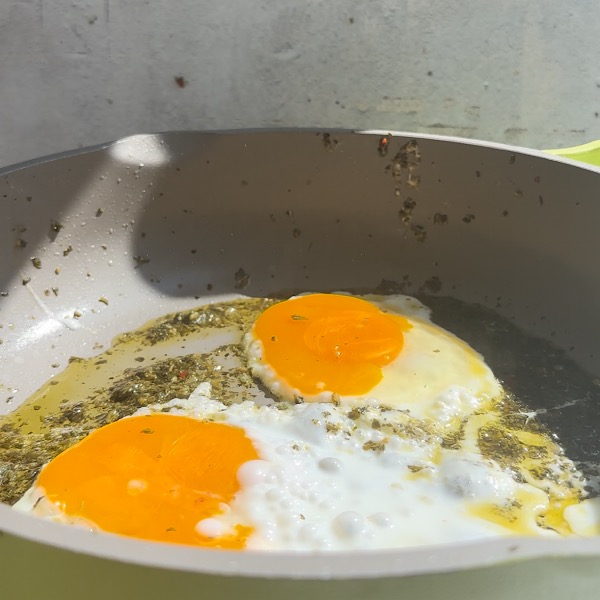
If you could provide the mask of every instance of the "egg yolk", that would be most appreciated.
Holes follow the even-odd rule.
[[[230,502],[239,488],[236,474],[242,463],[259,458],[255,448],[242,429],[221,423],[203,422],[192,418],[165,414],[153,414],[122,419],[99,429],[52,460],[40,473],[37,484],[44,489],[46,497],[67,515],[84,518],[106,531],[143,539],[232,549],[245,547],[245,541],[252,531],[249,527],[237,525],[233,533],[216,538],[205,538],[194,529],[199,520],[222,513],[222,505]]]
[[[382,312],[379,308],[365,300],[344,295],[328,294],[312,294],[291,299],[271,306],[261,314],[254,324],[253,335],[262,342],[264,360],[274,370],[276,374],[303,395],[315,395],[325,391],[345,395],[360,395],[368,392],[382,380],[382,367],[394,360],[401,352],[404,341],[404,332],[411,328],[410,323],[403,317]]]

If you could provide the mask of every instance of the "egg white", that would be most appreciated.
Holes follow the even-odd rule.
[[[217,535],[231,531],[238,522],[253,527],[254,532],[248,540],[248,548],[304,551],[373,549],[394,548],[516,534],[511,529],[473,515],[468,507],[483,504],[508,507],[518,499],[536,498],[535,508],[523,516],[523,526],[530,534],[553,537],[559,534],[539,528],[535,520],[536,514],[547,506],[547,496],[529,484],[518,483],[494,461],[483,459],[480,455],[442,448],[442,439],[435,427],[412,417],[403,411],[368,407],[358,416],[350,407],[337,407],[327,403],[308,403],[294,406],[270,405],[260,407],[249,401],[227,406],[210,399],[210,384],[203,384],[186,400],[172,400],[168,405],[172,413],[224,422],[242,428],[253,442],[261,458],[242,465],[237,475],[241,488],[231,505],[220,515],[197,525],[204,535],[213,530]],[[165,410],[164,404],[141,411]]]

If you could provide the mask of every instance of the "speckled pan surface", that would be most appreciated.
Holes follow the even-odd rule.
[[[238,294],[262,296],[281,291],[392,288],[419,295],[452,297],[492,309],[532,335],[550,341],[594,378],[600,374],[599,272],[600,170],[521,149],[458,140],[402,134],[323,132],[251,132],[245,133],[175,133],[131,137],[107,146],[33,162],[0,172],[0,414],[9,412],[66,365],[70,356],[93,356],[117,334],[166,313]],[[600,553],[600,540],[508,540],[358,555],[295,556],[216,552],[156,545],[39,522],[0,505],[0,529],[11,534],[1,538],[2,552],[10,553],[26,540],[103,558],[205,574],[309,579],[392,578],[469,569],[520,559],[551,556],[582,556],[590,564]],[[564,403],[544,408],[561,414],[561,440],[578,451],[577,461],[595,464],[600,445],[595,439],[600,416],[595,394],[573,399],[565,389]],[[586,582],[595,578],[587,571]]]

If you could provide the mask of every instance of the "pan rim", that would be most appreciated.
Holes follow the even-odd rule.
[[[99,531],[93,531],[49,521],[16,511],[7,505],[0,505],[0,531],[34,542],[64,550],[128,564],[202,574],[274,579],[322,580],[392,578],[463,571],[504,563],[546,558],[600,557],[600,538],[576,538],[546,539],[527,537],[507,537],[377,551],[332,551],[308,553],[252,550],[234,551],[206,549],[189,546],[144,541]]]
[[[281,134],[288,135],[292,133],[305,134],[313,134],[325,133],[343,135],[359,135],[386,136],[460,144],[504,151],[543,159],[547,161],[568,164],[590,172],[600,173],[599,167],[547,151],[498,142],[469,138],[397,130],[373,129],[357,129],[305,127],[301,128],[238,128],[215,130],[176,130],[134,134],[129,135],[110,141],[70,150],[54,153],[20,162],[0,168],[0,176],[31,167],[72,157],[108,151],[117,145],[147,138],[160,138],[166,136],[205,136],[260,134]]]

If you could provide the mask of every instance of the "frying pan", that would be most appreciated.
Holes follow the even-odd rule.
[[[105,145],[34,161],[0,171],[0,412],[9,413],[69,362],[71,356],[90,357],[119,333],[134,328],[159,315],[240,294],[255,296],[298,291],[367,290],[400,291],[421,297],[435,309],[448,297],[480,314],[492,312],[505,324],[504,349],[471,326],[472,342],[503,377],[513,376],[513,383],[556,432],[568,453],[590,476],[597,474],[600,448],[597,432],[600,415],[596,378],[600,373],[600,272],[596,266],[600,251],[600,169],[536,151],[450,138],[382,132],[266,131],[138,135]],[[580,598],[598,588],[600,539],[567,539],[556,541],[514,538],[382,552],[310,555],[219,552],[142,542],[36,520],[2,505],[0,511],[1,589],[28,596],[101,598],[110,593],[148,598],[173,597],[300,598],[305,596],[359,598],[449,597],[528,598],[534,593],[567,593]],[[540,383],[541,355],[558,356],[575,375],[572,381],[552,373]],[[439,313],[444,325],[453,330],[453,310]],[[510,343],[531,338],[531,346]]]

